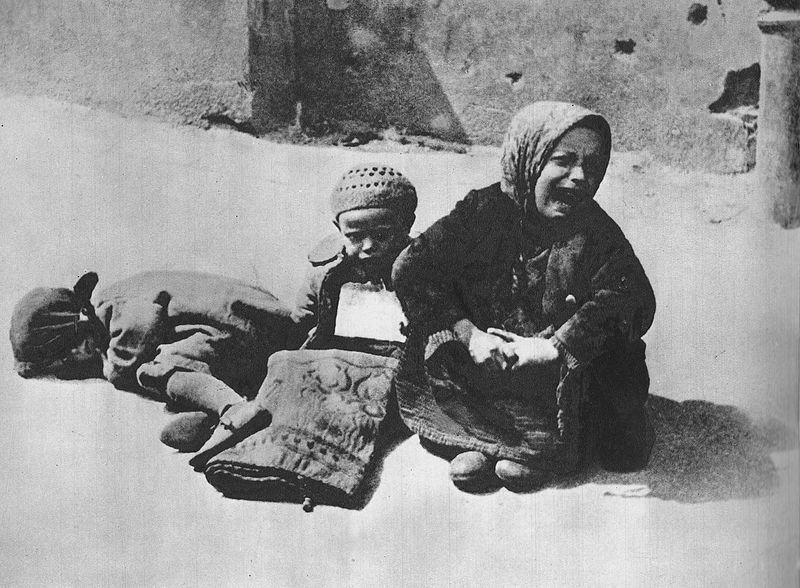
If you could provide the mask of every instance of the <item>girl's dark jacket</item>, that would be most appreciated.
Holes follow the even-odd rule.
[[[437,442],[528,462],[532,452],[479,441],[467,443],[448,434],[430,416],[430,387],[423,360],[431,354],[430,345],[462,318],[469,318],[478,328],[501,327],[525,336],[549,336],[563,357],[562,386],[567,374],[585,373],[590,367],[596,387],[611,391],[611,402],[624,411],[629,402],[641,408],[647,396],[648,380],[641,339],[653,321],[655,302],[653,291],[640,263],[618,225],[593,201],[554,231],[529,224],[520,206],[496,184],[470,192],[451,212],[414,240],[398,258],[393,269],[393,282],[410,323],[412,335],[397,381],[402,414],[413,430]],[[521,264],[528,287],[522,297],[513,295]],[[514,314],[521,304],[527,311]]]

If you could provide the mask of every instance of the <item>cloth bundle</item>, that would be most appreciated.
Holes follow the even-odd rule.
[[[270,356],[267,377],[254,401],[273,416],[270,425],[209,460],[205,470],[207,480],[226,496],[240,498],[335,505],[347,508],[359,508],[362,501],[361,491],[381,448],[389,443],[388,418],[393,379],[397,366],[397,359],[357,352],[332,349],[320,350],[280,351]]]

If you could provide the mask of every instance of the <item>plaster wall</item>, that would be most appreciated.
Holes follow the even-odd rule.
[[[355,128],[387,129],[479,144],[498,144],[513,112],[532,99],[572,100],[602,111],[611,120],[617,150],[648,150],[658,159],[679,166],[725,172],[745,171],[752,166],[755,152],[751,134],[738,117],[708,112],[708,106],[721,95],[726,73],[758,62],[760,42],[756,21],[761,4],[756,0],[706,2],[706,19],[698,25],[686,20],[690,2],[609,0],[589,4],[575,0],[311,0],[64,0],[59,2],[0,0],[0,87],[13,92],[40,94],[118,111],[150,114],[194,124],[219,116],[258,132],[300,123],[312,134]]]
[[[427,6],[419,36],[428,53],[433,68],[460,119],[474,141],[496,143],[512,113],[528,101],[539,99],[560,99],[574,101],[603,112],[611,121],[616,147],[622,150],[651,150],[659,159],[686,167],[701,167],[717,171],[737,171],[752,165],[753,152],[747,148],[747,131],[738,117],[710,114],[707,107],[721,95],[726,71],[744,68],[759,60],[760,37],[756,22],[761,3],[757,0],[707,2],[707,19],[697,26],[686,20],[690,1],[675,2],[615,0],[588,3],[577,0],[440,0]],[[616,50],[616,41],[634,41],[631,54]]]
[[[0,87],[12,92],[47,95],[61,99],[123,112],[152,114],[183,122],[198,123],[203,115],[224,113],[241,121],[250,117],[251,92],[243,82],[248,65],[247,13],[241,0],[26,0],[0,0]]]

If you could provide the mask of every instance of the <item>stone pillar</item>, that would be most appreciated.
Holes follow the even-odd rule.
[[[758,22],[762,37],[760,96],[757,145],[757,170],[760,188],[764,194],[769,196],[774,220],[786,229],[800,227],[800,10],[775,10],[760,16]]]

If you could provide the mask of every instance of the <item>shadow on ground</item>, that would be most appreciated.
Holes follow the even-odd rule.
[[[618,496],[638,497],[644,495],[639,490],[649,489],[646,496],[686,503],[693,503],[762,497],[771,493],[779,483],[778,472],[770,453],[794,449],[798,446],[798,433],[777,420],[755,421],[737,407],[696,400],[679,402],[658,396],[650,396],[649,409],[656,433],[656,440],[648,467],[641,471],[629,473],[607,472],[593,462],[581,472],[553,483],[551,488],[573,488],[587,484],[618,485],[622,489],[608,493]],[[335,496],[330,500],[320,500],[318,504],[332,505],[360,511],[369,503],[379,484],[385,458],[411,435],[401,422],[395,410],[391,410],[385,422],[370,466],[358,491],[352,496]],[[248,500],[302,503],[304,495],[285,491],[285,483],[266,484],[264,479],[253,479],[250,484],[223,492],[227,497]],[[426,446],[428,452],[443,458],[448,458]],[[500,488],[492,488],[483,493],[491,494]]]
[[[678,402],[654,395],[650,400],[650,409],[657,437],[648,467],[642,471],[630,473],[606,472],[597,465],[591,465],[579,474],[562,479],[551,486],[557,488],[572,488],[588,484],[629,486],[634,489],[629,493],[622,491],[613,495],[637,497],[642,496],[635,487],[647,487],[646,496],[686,503],[692,503],[761,497],[767,495],[777,487],[779,480],[778,471],[770,456],[774,452],[794,448],[797,443],[796,433],[777,421],[755,422],[738,408],[697,400]],[[379,484],[383,461],[388,454],[407,438],[408,434],[401,425],[384,438],[391,440],[380,448],[359,492],[346,503],[326,502],[345,508],[360,510],[367,505]],[[303,499],[283,499],[259,491],[237,495],[226,494],[232,498],[296,502]]]
[[[656,441],[648,467],[642,471],[624,474],[606,472],[596,466],[560,483],[558,487],[572,487],[589,483],[643,485],[650,489],[648,496],[689,503],[760,497],[770,493],[778,484],[778,473],[769,453],[796,447],[797,442],[796,433],[777,421],[757,423],[736,407],[695,400],[679,402],[652,395],[649,404],[656,432]]]

